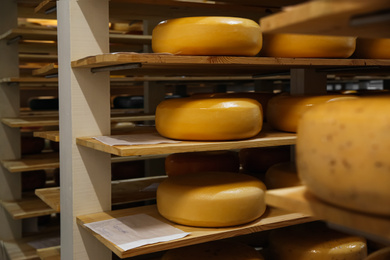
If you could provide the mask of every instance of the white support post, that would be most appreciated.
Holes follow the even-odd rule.
[[[108,17],[108,0],[59,0],[57,4],[59,64],[60,134],[61,210],[61,259],[72,260],[103,260],[111,259],[112,255],[111,251],[85,230],[77,225],[76,216],[110,210],[111,206],[111,189],[110,154],[97,151],[76,145],[76,137],[89,136],[110,135],[110,96],[109,73],[103,72],[94,74],[88,69],[71,69],[71,61],[88,56],[109,52]]]
[[[0,160],[11,159],[19,159],[21,155],[20,146],[20,133],[19,129],[12,128],[0,123]],[[7,44],[7,40],[0,40],[0,78],[9,77],[19,77],[18,49],[18,43]],[[9,86],[4,83],[0,83],[0,118],[9,117],[18,117],[20,108],[19,86]],[[16,200],[21,198],[21,177],[20,173],[11,173],[6,169],[0,166],[0,200]],[[22,224],[20,220],[16,221],[0,205],[0,240],[14,239],[22,237]],[[16,1],[8,0],[2,0],[0,11],[0,35],[11,29],[17,27],[17,5]]]
[[[293,95],[319,95],[326,94],[327,89],[326,87],[327,81],[327,77],[326,73],[318,72],[314,69],[310,68],[311,69],[291,69],[290,92]]]

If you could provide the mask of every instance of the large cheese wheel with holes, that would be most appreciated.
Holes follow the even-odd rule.
[[[267,189],[273,189],[290,187],[303,185],[302,184],[298,176],[295,162],[288,161],[290,162],[284,162],[276,164],[270,167],[266,172],[264,181]]]
[[[182,259],[191,260],[238,260],[236,259],[245,260],[262,260],[264,259],[260,253],[254,248],[248,245],[238,242],[217,240],[219,241],[214,241],[200,244],[183,247],[178,248],[169,250],[162,256],[161,260],[184,260]]]
[[[390,191],[389,187],[390,179],[390,162],[389,158],[390,150],[390,97],[381,97],[367,98],[334,102],[319,105],[304,114],[298,128],[296,151],[298,173],[302,181],[315,196],[330,203],[346,208],[369,213],[390,215]]]
[[[267,120],[270,125],[275,129],[283,131],[292,132],[296,132],[297,130],[298,123],[303,114],[317,105],[323,103],[342,100],[347,99],[355,99],[358,97],[347,95],[330,95],[308,96],[294,96],[283,94],[272,98],[268,103],[267,114]]]
[[[260,53],[261,56],[294,58],[347,58],[354,53],[356,45],[356,37],[325,36],[296,34],[263,34],[263,47]]]
[[[356,50],[354,55],[356,58],[375,59],[390,59],[390,38],[358,38],[356,44]]]
[[[271,256],[271,259],[278,260],[283,260],[287,259],[292,260],[311,260],[315,259],[322,260],[364,260],[367,255],[367,249],[366,240],[362,237],[342,233],[328,228],[320,223],[306,223],[308,224],[292,226],[286,228],[282,228],[271,231],[269,238]]]
[[[239,172],[240,164],[238,153],[233,151],[206,151],[204,152],[198,152],[176,153],[168,155],[165,160],[165,171],[168,176],[172,176],[185,174],[189,174],[201,172],[217,171],[218,172]]]
[[[221,98],[215,99],[203,98],[176,98],[162,101],[157,107],[155,117],[156,128],[159,134],[168,138],[183,140],[230,140],[250,138],[256,135],[261,131],[263,120],[261,104],[255,100],[242,98]]]
[[[155,27],[152,33],[152,48],[155,53],[169,53],[183,55],[228,55],[255,56],[260,50],[262,46],[262,35],[259,24],[252,20],[243,18],[227,17],[186,17],[167,20],[160,23]]]
[[[225,172],[203,172],[203,173],[183,175],[169,177],[160,184],[157,190],[157,207],[160,214],[169,220],[183,225],[203,227],[222,227],[238,225],[250,222],[258,218],[264,213],[266,208],[265,201],[265,185],[260,181],[254,177],[245,174]]]

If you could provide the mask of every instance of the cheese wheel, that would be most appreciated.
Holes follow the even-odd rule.
[[[244,172],[249,174],[254,173],[260,173],[264,174],[268,169],[268,168],[277,163],[288,161],[290,160],[290,146],[277,146],[273,147],[263,147],[247,148],[241,149],[239,153],[240,161],[243,171]]]
[[[369,255],[365,260],[389,260],[390,258],[390,247],[385,247],[383,248],[378,250],[370,254]]]
[[[208,171],[216,171],[235,172],[239,172],[240,164],[238,153],[233,151],[207,151],[205,152],[199,152],[177,153],[168,155],[165,160],[165,171],[168,176],[172,176],[185,174],[189,174]]]
[[[390,59],[390,38],[377,38],[373,39],[369,38],[357,38],[355,55],[354,53],[355,58],[374,59]]]
[[[255,260],[262,260],[264,259],[261,254],[252,247],[242,243],[230,241],[214,241],[210,242],[194,245],[173,249],[169,250],[162,256],[161,260],[184,260],[182,259],[191,260]]]
[[[132,161],[120,162],[112,163],[111,166],[111,179],[114,180],[120,180],[136,178],[144,177],[145,170],[145,166],[144,161],[140,160],[138,161]]]
[[[390,191],[389,187],[390,179],[389,171],[390,167],[390,137],[389,133],[390,119],[390,97],[382,97],[368,98],[340,101],[319,105],[304,114],[298,128],[296,149],[297,167],[301,180],[314,195],[330,203],[350,209],[370,213],[390,215]]]
[[[319,225],[319,223],[309,223],[302,225],[292,226],[285,228],[273,230],[270,234],[269,238],[271,255],[272,255],[271,259],[279,260],[283,260],[287,259],[292,260],[362,260],[367,256],[367,249],[366,240],[362,237],[345,234],[328,228],[324,225]]]
[[[354,53],[356,45],[356,37],[325,36],[296,34],[263,34],[263,47],[260,53],[260,56],[296,58],[348,58]]]
[[[168,138],[183,140],[229,140],[250,138],[258,134],[262,127],[263,118],[261,105],[256,101],[252,99],[240,99],[220,98],[216,99],[188,98],[176,98],[162,101],[157,107],[155,117],[156,128],[159,134]]]
[[[221,172],[205,172],[201,173],[175,176],[166,179],[158,186],[156,199],[159,213],[168,220],[181,224],[190,226],[207,227],[222,227],[238,225],[250,222],[258,218],[264,213],[266,208],[265,201],[265,185],[257,179],[251,176],[239,173]]]
[[[299,120],[305,112],[311,109],[318,104],[346,99],[355,99],[358,97],[346,95],[330,95],[308,96],[294,96],[283,94],[272,98],[268,103],[267,114],[267,120],[271,127],[278,130],[290,132],[296,132]]]
[[[288,162],[284,162],[276,164],[270,167],[267,171],[265,175],[265,179],[264,181],[267,188],[268,189],[272,189],[289,187],[298,186],[302,185],[302,184],[297,173],[297,171],[295,163],[290,161]]]
[[[183,55],[228,55],[255,56],[260,50],[262,46],[262,35],[259,24],[251,20],[243,18],[227,17],[186,17],[167,20],[160,23],[155,27],[152,33],[152,48],[154,52],[161,53],[169,53]]]

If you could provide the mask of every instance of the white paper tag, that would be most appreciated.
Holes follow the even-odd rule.
[[[95,139],[107,145],[113,146],[118,145],[136,145],[149,144],[170,143],[180,143],[180,141],[176,141],[171,139],[165,138],[156,133],[150,133],[146,134],[140,134],[122,135],[106,136],[92,137]]]
[[[185,232],[150,216],[146,214],[138,214],[124,217],[84,224],[89,228],[114,244],[126,251],[140,246],[182,238],[190,234]]]

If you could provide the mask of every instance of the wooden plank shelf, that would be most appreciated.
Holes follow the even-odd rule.
[[[136,202],[148,200],[155,199],[156,193],[156,189],[158,184],[167,178],[167,176],[156,176],[154,177],[149,177],[133,179],[126,180],[112,181],[112,205],[114,206]],[[44,202],[50,207],[57,212],[60,212],[60,187],[54,187],[52,188],[47,188],[39,189],[35,190],[35,194]]]
[[[53,246],[55,247],[51,247],[39,249],[36,250],[37,254],[40,258],[42,260],[60,260],[61,258],[60,254],[61,250],[60,246]]]
[[[192,227],[175,224],[167,220],[160,215],[155,205],[113,211],[104,212],[76,217],[77,221],[80,226],[88,230],[94,236],[117,255],[122,258],[130,257],[145,254],[166,250],[178,247],[211,241],[217,239],[221,239],[268,230],[291,225],[312,221],[313,219],[303,214],[297,213],[290,213],[283,210],[269,207],[263,216],[253,222],[243,225],[233,227],[219,228],[202,228]],[[144,246],[125,251],[86,227],[84,224],[105,220],[143,213],[148,215],[191,234],[181,239]]]
[[[287,8],[282,12],[262,18],[260,22],[263,32],[268,33],[289,33],[312,34],[328,35],[351,36],[374,38],[390,38],[390,18],[390,2],[387,0],[360,1],[348,0],[318,0],[316,1],[310,1],[291,7]]]
[[[317,198],[310,193],[305,186],[295,187],[271,190],[267,191],[266,196],[266,203],[271,206],[276,207],[294,212],[300,212],[337,225],[348,228],[350,232],[354,232],[358,231],[362,235],[386,244],[390,243],[390,218],[385,216],[372,215],[346,209],[329,204]]]
[[[1,163],[9,172],[19,172],[39,170],[54,168],[59,168],[59,154],[52,152],[50,153],[43,153],[39,154],[27,155],[23,156],[20,160],[2,160]]]
[[[256,137],[244,140],[228,141],[202,142],[200,141],[182,141],[179,143],[151,144],[145,145],[119,146],[109,146],[91,137],[84,137],[75,139],[77,144],[101,151],[120,156],[150,155],[153,154],[165,154],[183,152],[219,150],[241,149],[251,147],[279,146],[280,145],[290,145],[295,144],[296,138],[296,134],[291,133],[279,132],[264,129]],[[156,132],[151,133],[151,139]],[[137,133],[130,133],[136,136]]]
[[[33,70],[32,73],[33,76],[41,76],[54,75],[58,75],[58,64],[52,63],[51,63],[38,69]]]
[[[288,73],[291,68],[314,68],[320,72],[334,73],[335,71],[342,70],[344,74],[348,74],[348,69],[354,73],[359,69],[359,74],[370,73],[378,73],[390,70],[390,60],[364,59],[329,59],[307,58],[284,58],[262,57],[213,56],[185,56],[165,54],[145,54],[123,53],[114,53],[110,54],[101,54],[80,59],[72,62],[72,67],[77,68],[90,68],[94,72],[110,70],[128,70],[134,75],[172,75],[172,73],[183,76],[190,75],[246,75],[265,76],[279,72]]]
[[[22,62],[26,62],[45,63],[50,63],[57,62],[58,58],[58,56],[57,55],[49,54],[19,54],[19,61]]]
[[[37,131],[39,132],[34,132],[33,136],[43,138],[45,139],[56,142],[59,142],[59,131]]]
[[[49,215],[57,212],[36,196],[29,196],[17,201],[1,201],[1,204],[8,213],[15,219],[22,219],[35,217]]]

